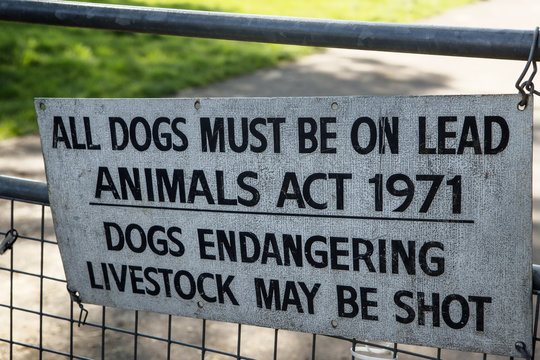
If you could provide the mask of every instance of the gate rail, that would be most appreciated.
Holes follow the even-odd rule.
[[[49,199],[48,195],[47,184],[43,182],[8,176],[0,175],[0,198],[26,202],[44,205],[49,205]],[[533,291],[540,292],[540,265],[533,264],[532,272],[533,286]]]
[[[0,175],[0,198],[49,206],[49,200],[47,184],[43,182],[8,176]],[[540,293],[540,265],[533,264],[532,271],[533,291]]]
[[[0,4],[0,20],[121,31],[245,41],[326,47],[441,55],[519,60],[527,60],[534,35],[533,31],[432,26],[302,18],[185,10],[103,4],[95,4],[61,1],[13,0],[3,0]],[[540,43],[536,52],[536,60],[540,60]]]

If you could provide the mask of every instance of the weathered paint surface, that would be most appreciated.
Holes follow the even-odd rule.
[[[35,99],[56,231],[68,282],[89,303],[327,334],[518,356],[514,346],[519,340],[531,347],[531,183],[532,105],[524,111],[517,110],[518,95],[484,96],[166,99]]]

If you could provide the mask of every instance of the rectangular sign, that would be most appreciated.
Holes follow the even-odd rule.
[[[83,302],[341,336],[518,356],[515,344],[522,341],[531,350],[532,329],[531,280],[531,191],[532,105],[520,112],[518,95],[483,96],[362,97],[158,99],[35,99],[56,233],[69,286],[80,293]]]

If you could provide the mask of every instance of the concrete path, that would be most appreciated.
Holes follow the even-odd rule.
[[[260,71],[203,88],[189,89],[178,93],[179,97],[236,96],[307,96],[330,95],[388,95],[516,93],[514,83],[526,62],[445,57],[330,49],[275,68]],[[533,30],[535,26],[540,24],[540,0],[489,0],[449,11],[444,14],[421,21],[426,24],[494,28],[511,28]],[[25,136],[0,142],[0,174],[45,180],[38,136]],[[540,133],[535,131],[534,141],[533,194],[533,208],[535,263],[540,263],[540,155]],[[309,349],[310,339],[288,343],[285,336],[285,343],[289,349],[282,358],[300,358],[300,350],[305,347]],[[324,346],[319,358],[350,358],[346,350],[337,352],[333,345]],[[265,358],[273,343],[263,344],[256,340],[249,345],[256,348],[251,356],[261,356]],[[469,358],[456,352],[449,352],[444,358]],[[535,117],[536,126],[540,124],[540,115]]]

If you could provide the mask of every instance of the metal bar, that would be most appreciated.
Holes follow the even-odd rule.
[[[40,275],[23,271],[21,270],[17,270],[0,266],[0,270],[3,271],[8,271],[15,274],[20,274],[35,277],[39,278],[41,276]],[[44,279],[49,280],[66,283],[66,280],[64,280],[52,277],[47,276],[43,276]]]
[[[105,358],[105,340],[106,320],[106,307],[104,306],[102,306],[102,317],[101,336],[101,360],[104,360]]]
[[[45,213],[45,207],[43,204],[41,207],[41,213],[40,236],[41,240],[40,247],[40,298],[39,333],[39,345],[40,349],[39,354],[39,360],[42,360],[43,356],[43,312],[44,284],[44,244],[44,231],[45,223],[44,225]]]
[[[64,1],[4,0],[0,4],[0,20],[76,27],[194,37],[313,46],[457,56],[523,60],[527,59],[532,42],[534,31],[433,26],[300,18],[213,12],[73,2]],[[535,57],[540,59],[540,49]]]
[[[133,359],[136,360],[137,360],[138,344],[138,311],[135,311],[134,328],[133,336],[134,340],[134,346]]]
[[[59,351],[51,349],[46,348],[42,348],[42,349],[37,346],[30,344],[23,343],[15,341],[11,342],[15,345],[32,349],[40,351],[42,350],[45,352],[51,353],[57,355],[68,357],[71,359],[89,360],[93,360],[93,359],[75,355],[69,354]],[[8,341],[2,338],[0,338],[0,342],[8,342]]]
[[[533,337],[532,352],[531,356],[534,360],[535,357],[536,345],[538,330],[539,317],[540,307],[540,298],[537,294],[536,299],[536,303],[534,317],[535,317],[533,331]]]
[[[167,360],[170,360],[171,358],[171,341],[172,323],[172,315],[168,315],[168,326],[167,345]]]
[[[27,201],[47,205],[49,204],[47,184],[43,182],[36,181],[19,178],[0,175],[0,197],[8,198],[14,200]]]
[[[19,200],[37,203],[47,205],[49,204],[48,196],[47,183],[19,178],[0,175],[0,197],[6,198],[12,200]],[[540,265],[534,264],[532,270],[533,290],[540,290]],[[40,240],[36,238],[35,240]]]
[[[70,358],[73,358],[74,352],[73,353],[74,345],[74,317],[73,301],[70,301],[70,320],[69,318],[70,326],[70,332],[69,336],[70,340],[70,350],[69,355],[70,353]]]
[[[43,317],[44,316],[48,318],[70,322],[72,321],[72,318],[69,318],[62,316],[47,313],[43,313]],[[20,307],[15,307],[14,305],[13,310],[17,311],[31,314],[39,316],[39,311]],[[8,305],[0,304],[1,309],[2,308],[9,308],[9,306]]]
[[[17,239],[22,239],[38,242],[42,241],[39,239],[39,238],[18,234]],[[43,240],[44,243],[46,244],[50,244],[57,245],[57,242],[55,241],[47,240]],[[0,230],[0,235],[4,235],[4,236],[8,233],[4,232],[1,232]]]
[[[236,358],[239,359],[241,358],[241,334],[242,332],[241,325],[242,324],[238,323],[237,328],[237,354]]]
[[[10,340],[9,344],[10,354],[10,360],[14,359],[13,358],[13,324],[13,305],[14,276],[13,270],[14,260],[14,250],[12,246],[10,253],[10,300],[9,311],[10,309]],[[10,229],[14,229],[14,202],[15,201],[11,200],[10,205]]]
[[[190,348],[230,357],[236,357],[235,354],[204,346],[201,346],[171,339],[172,344]],[[104,326],[96,323],[86,322],[85,326],[107,330],[123,334],[131,335],[135,335],[135,331],[125,330],[125,329],[108,326]],[[69,318],[47,313],[43,313],[44,317],[71,322],[73,331],[73,325],[78,320],[73,318],[74,312],[72,311]],[[168,339],[140,332],[136,336],[148,339],[166,342],[168,341]],[[39,312],[34,310],[13,306],[13,310],[36,315],[39,315]],[[240,356],[240,359],[245,360],[254,360],[256,359],[244,356]],[[0,304],[0,308],[10,308],[8,305]],[[70,353],[73,354],[73,350],[70,344]],[[70,340],[74,340],[74,336],[70,336]],[[13,342],[11,343],[15,344],[17,343]]]
[[[540,290],[540,265],[533,264],[532,279],[533,277],[533,290]]]
[[[273,356],[273,360],[277,360],[277,355],[278,337],[278,328],[274,329],[274,343],[273,350],[274,348]]]
[[[202,325],[201,344],[201,360],[203,360],[205,359],[206,347],[206,319],[202,319]]]

